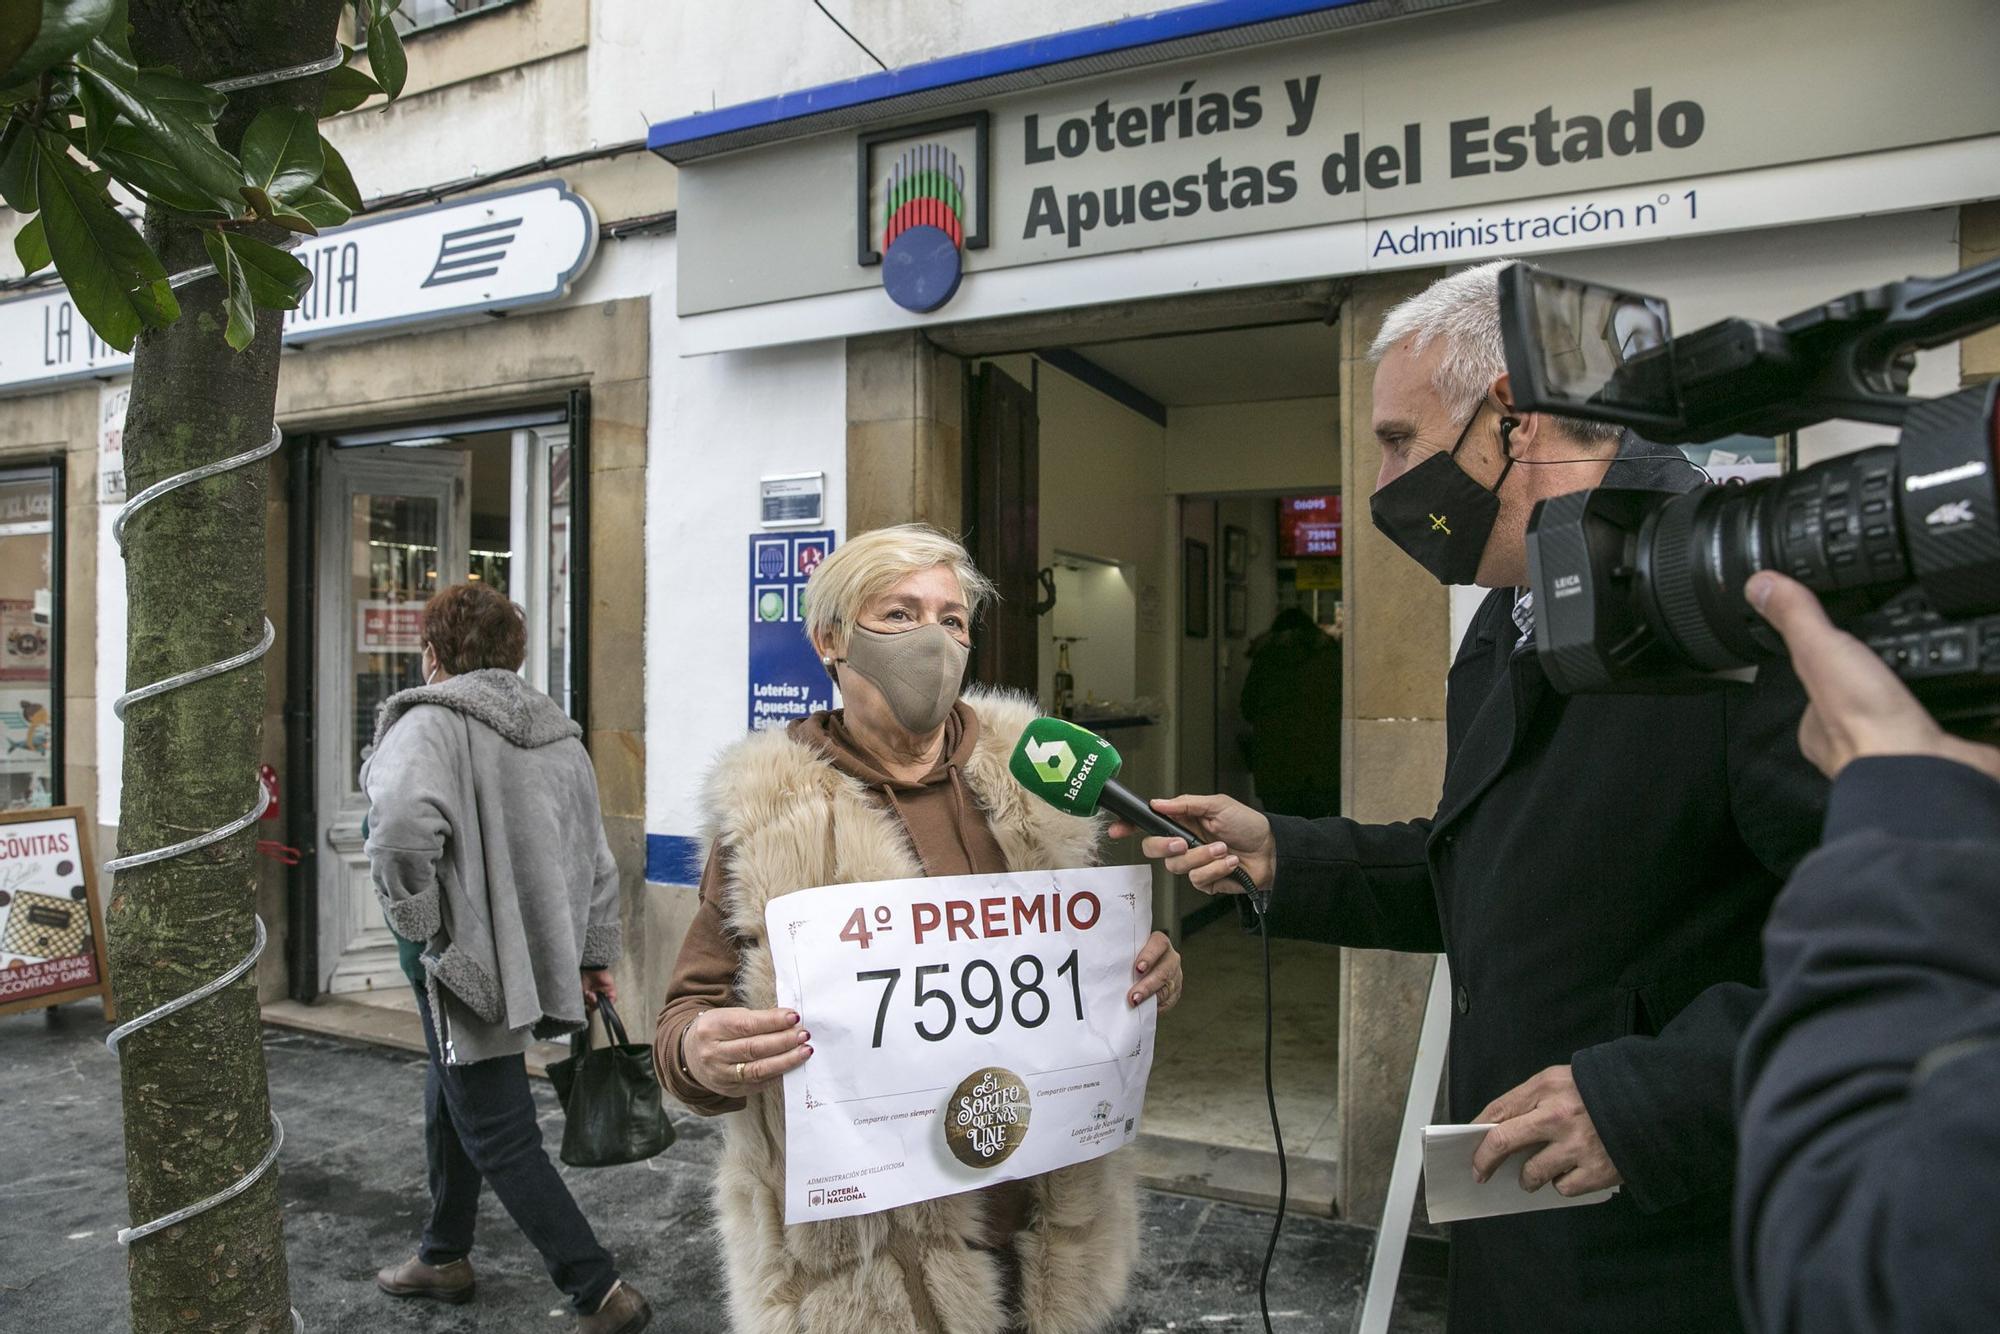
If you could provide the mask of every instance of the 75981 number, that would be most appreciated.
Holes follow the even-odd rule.
[[[983,959],[971,961],[959,974],[956,999],[948,986],[929,985],[929,979],[947,977],[953,969],[947,964],[918,966],[913,974],[913,1004],[919,1013],[913,1028],[924,1041],[942,1042],[954,1032],[960,1020],[959,999],[966,1003],[965,1027],[980,1036],[993,1034],[1010,1012],[1018,1027],[1037,1029],[1050,1019],[1054,1004],[1045,985],[1045,966],[1040,957],[1030,954],[1016,957],[1007,968],[1012,990],[1009,996],[998,965]],[[857,982],[881,982],[882,989],[871,1047],[880,1048],[889,1009],[905,970],[896,968],[856,972]],[[1056,971],[1058,979],[1067,977],[1076,1021],[1083,1019],[1077,950],[1072,950]],[[933,1026],[925,1012],[927,1006],[943,1005],[941,1022]]]

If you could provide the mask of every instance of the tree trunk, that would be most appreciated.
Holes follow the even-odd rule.
[[[129,1202],[135,1226],[207,1197],[251,1171],[269,1147],[268,1099],[254,971],[224,991],[131,1036],[121,1049]],[[179,488],[135,517],[127,532],[128,684],[145,684],[248,649],[262,637],[266,580],[266,463]],[[241,355],[224,342],[223,283],[214,277],[179,289],[182,319],[139,338],[125,438],[131,494],[172,474],[249,449],[267,439],[274,416],[281,322],[276,312],[259,312],[257,338]],[[134,705],[126,720],[119,848],[126,855],[180,842],[243,815],[256,798],[266,678],[261,663]],[[251,949],[257,871],[254,828],[196,853],[118,874],[106,918],[115,1001],[126,1018],[153,1009],[224,972]],[[290,1302],[276,1169],[247,1192],[187,1222],[135,1242],[129,1257],[132,1331],[287,1331]],[[133,46],[140,65],[167,64],[202,82],[309,62],[333,51],[340,0],[132,0]],[[236,92],[217,132],[232,152],[254,114],[272,104],[317,107],[324,75]],[[170,274],[207,262],[197,230],[168,222],[155,207],[147,217],[147,234]]]

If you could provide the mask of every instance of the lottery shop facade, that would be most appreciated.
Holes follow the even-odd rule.
[[[1254,791],[1236,746],[1245,647],[1279,607],[1304,605],[1323,626],[1343,613],[1339,809],[1366,821],[1428,815],[1441,783],[1445,669],[1476,596],[1443,591],[1363,523],[1344,524],[1336,562],[1287,561],[1273,501],[1344,494],[1357,515],[1373,480],[1368,343],[1386,307],[1453,266],[1508,255],[1671,298],[1683,328],[1735,313],[1773,320],[1848,289],[1972,263],[2000,244],[2000,109],[1983,90],[1991,20],[1977,0],[1932,0],[1918,26],[1858,0],[1819,13],[1808,51],[1794,14],[1709,0],[1669,7],[1535,0],[1499,6],[1213,0],[807,88],[769,70],[774,96],[653,125],[650,145],[680,169],[677,429],[744,441],[737,475],[824,474],[830,524],[844,534],[914,518],[965,533],[1005,599],[979,635],[978,675],[1052,700],[1059,654],[1082,695],[1131,703],[1105,724],[1135,789]],[[1410,1069],[1430,961],[1345,951],[1314,1002],[1324,1023],[1331,1151],[1315,1189],[1337,1209],[1367,1218],[1380,1206]],[[709,751],[732,720],[654,731],[647,805],[651,880],[690,884],[696,776],[662,757]],[[1876,432],[1834,424],[1782,439],[1739,440],[1704,461],[1765,472],[1875,441]],[[1202,977],[1206,901],[1160,876],[1154,920],[1183,934],[1191,977]],[[1995,370],[1989,344],[1922,358],[1915,390],[1934,394]],[[649,532],[653,569],[683,560],[684,534]],[[1900,72],[1950,92],[1917,106],[1891,92]],[[672,618],[648,616],[652,643],[663,648]]]

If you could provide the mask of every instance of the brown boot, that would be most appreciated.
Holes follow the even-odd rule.
[[[647,1327],[652,1317],[652,1310],[644,1297],[628,1283],[620,1281],[595,1312],[580,1318],[575,1327],[577,1334],[636,1334]]]
[[[420,1257],[413,1257],[398,1264],[380,1270],[376,1277],[377,1287],[385,1293],[401,1298],[423,1298],[458,1304],[470,1301],[475,1293],[475,1275],[468,1259],[463,1258],[440,1266],[433,1266],[422,1261]]]

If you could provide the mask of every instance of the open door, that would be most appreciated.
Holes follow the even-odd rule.
[[[970,446],[967,451],[965,512],[970,524],[970,548],[976,564],[993,581],[1001,594],[997,604],[987,611],[975,639],[975,679],[984,684],[1014,688],[1033,696],[1038,690],[1038,645],[1035,608],[1039,599],[1038,568],[1039,425],[1035,393],[989,362],[978,367],[972,389]]]
[[[363,753],[372,741],[377,706],[397,691],[421,684],[420,611],[437,589],[467,580],[470,556],[470,456],[456,451],[380,446],[331,450],[322,475],[319,516],[317,714],[318,911],[318,991],[337,992],[404,987],[395,945],[375,898],[360,828],[368,805],[357,783]]]

